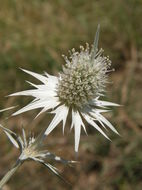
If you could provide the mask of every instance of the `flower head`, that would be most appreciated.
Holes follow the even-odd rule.
[[[68,183],[68,182],[64,180],[64,178],[60,175],[58,171],[55,167],[48,163],[47,163],[45,159],[52,159],[52,160],[60,162],[64,164],[68,164],[75,163],[75,161],[69,161],[62,158],[51,153],[47,150],[45,150],[41,147],[43,147],[43,135],[39,135],[36,139],[34,136],[30,136],[28,140],[26,137],[26,135],[24,129],[22,129],[23,137],[22,137],[18,135],[12,131],[0,125],[0,129],[1,127],[11,142],[16,148],[20,149],[20,155],[16,163],[12,169],[8,172],[0,182],[0,188],[8,181],[13,174],[18,168],[18,167],[26,161],[28,160],[32,160],[40,163],[47,167],[47,168],[57,176],[63,180]]]
[[[74,128],[75,134],[75,151],[78,152],[79,143],[80,139],[81,127],[83,128],[86,133],[86,128],[83,119],[89,124],[95,128],[103,135],[108,139],[109,139],[100,126],[106,129],[106,126],[116,133],[119,134],[116,130],[112,125],[101,113],[109,111],[107,107],[114,106],[118,106],[118,104],[100,100],[100,97],[104,95],[106,83],[108,82],[108,72],[110,72],[111,60],[110,62],[109,58],[103,55],[103,50],[98,50],[99,28],[98,26],[95,39],[94,44],[90,50],[88,43],[84,49],[81,45],[80,52],[76,52],[74,48],[70,53],[70,58],[64,57],[66,63],[63,67],[63,71],[58,77],[50,75],[46,73],[42,75],[27,70],[21,69],[25,72],[40,80],[43,84],[37,85],[29,82],[35,89],[18,92],[10,95],[11,96],[32,96],[36,99],[30,103],[26,106],[13,114],[15,115],[31,110],[38,108],[42,108],[41,112],[37,115],[39,115],[44,112],[51,110],[50,113],[56,114],[45,132],[45,135],[48,135],[62,120],[63,124],[63,133],[66,121],[70,109],[72,116],[72,121],[71,128],[75,127]]]
[[[66,64],[63,68],[63,73],[60,74],[59,82],[57,90],[57,96],[58,96],[61,103],[67,105],[65,106],[71,107],[75,110],[82,108],[87,105],[93,99],[99,96],[103,93],[105,85],[107,81],[107,77],[106,73],[108,72],[108,68],[110,67],[110,61],[107,57],[103,57],[102,54],[103,51],[101,50],[97,53],[93,59],[92,58],[92,54],[90,51],[89,46],[87,43],[85,50],[82,46],[80,47],[81,51],[76,53],[74,49],[73,49],[69,60],[66,56],[65,58]]]

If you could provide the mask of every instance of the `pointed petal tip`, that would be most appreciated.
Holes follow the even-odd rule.
[[[3,97],[8,98],[11,94],[7,95]]]
[[[26,83],[31,84],[31,82],[27,80],[25,80]]]
[[[26,73],[29,71],[25,69],[24,69],[21,67],[19,67],[20,70]]]
[[[99,36],[100,32],[100,24],[98,24],[95,36],[94,43],[94,49],[93,56],[95,56],[98,49]]]
[[[111,142],[113,141],[108,137],[107,139]]]
[[[14,106],[0,110],[0,112],[2,112],[10,110],[15,108],[16,107],[18,106]]]
[[[123,106],[123,105],[115,103],[113,103],[113,106],[117,106],[118,107]]]
[[[118,107],[123,107],[125,105],[117,104]]]
[[[26,69],[24,69],[20,67],[18,68],[24,72],[29,74],[29,72],[33,72]]]
[[[16,94],[20,92],[15,92],[17,93],[13,93],[5,96],[6,98],[9,97],[15,96],[18,95]]]
[[[115,131],[113,130],[114,133],[120,136],[121,136],[117,130],[115,128]]]
[[[19,69],[25,72],[26,70],[21,67],[19,67]]]
[[[71,160],[72,161],[68,161],[72,164],[81,163],[78,161]]]
[[[20,114],[19,111],[19,110],[15,112],[9,117],[13,117],[16,116]]]
[[[18,68],[21,70],[23,70],[23,68],[21,67]]]
[[[85,133],[88,137],[89,136],[86,130]]]
[[[6,135],[13,145],[17,148],[19,148],[19,145],[17,139],[15,138],[16,134],[12,131],[9,129],[5,127],[3,127],[0,123],[0,126],[3,130]],[[13,135],[14,135],[14,136],[13,137]]]
[[[122,137],[122,136],[117,130],[117,133],[115,133],[121,137]]]
[[[78,160],[78,150],[75,150],[75,159]]]
[[[50,133],[51,132],[47,130],[49,129],[47,128],[44,134],[46,136],[48,136]]]
[[[63,128],[63,137],[65,135],[64,130]]]
[[[97,28],[98,29],[100,30],[100,23],[98,23]]]
[[[42,113],[40,111],[34,118],[35,121]]]
[[[5,134],[7,135],[7,129],[1,125],[0,126]]]
[[[18,115],[17,113],[16,115],[16,112],[12,114],[11,117]]]
[[[4,128],[0,123],[0,127],[3,129]]]
[[[112,141],[105,133],[105,136],[103,136],[111,142],[112,142]]]

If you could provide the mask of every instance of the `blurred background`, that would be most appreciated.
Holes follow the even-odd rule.
[[[118,136],[109,131],[108,134],[112,141],[111,143],[96,131],[90,127],[87,127],[88,137],[82,132],[78,160],[81,162],[73,167],[64,166],[59,163],[50,162],[57,167],[58,167],[64,177],[73,184],[69,187],[55,176],[50,173],[47,169],[33,162],[25,163],[12,178],[3,189],[6,190],[34,190],[38,189],[43,190],[64,190],[68,189],[79,190],[142,190],[142,184],[142,103],[141,99],[142,91],[142,25],[141,21],[142,15],[142,0],[109,0],[105,1],[101,0],[67,0],[32,0],[28,1],[20,0],[0,0],[0,109],[13,105],[19,105],[18,109],[31,101],[31,98],[7,98],[5,96],[13,92],[30,88],[28,84],[23,81],[27,80],[39,83],[31,77],[21,71],[20,67],[40,73],[46,72],[57,75],[61,70],[63,62],[62,54],[68,55],[68,50],[74,48],[78,50],[80,45],[85,45],[86,42],[92,44],[98,23],[101,23],[101,29],[99,46],[105,50],[105,55],[109,55],[112,62],[112,67],[116,70],[110,74],[110,83],[106,91],[106,99],[123,105],[122,107],[115,109],[106,116],[122,135]],[[36,135],[48,124],[51,118],[46,114],[40,116],[37,120],[33,120],[39,110],[35,110],[12,118],[6,119],[11,113],[7,112],[0,114],[0,123],[20,134],[21,128],[23,125],[26,131],[34,131]],[[46,140],[47,148],[52,152],[67,159],[75,159],[74,148],[74,138],[73,131],[69,134],[69,129],[70,125],[66,126],[66,136],[62,135],[61,125],[51,133]],[[4,134],[0,130],[0,179],[12,167],[18,155],[18,151],[10,144]]]

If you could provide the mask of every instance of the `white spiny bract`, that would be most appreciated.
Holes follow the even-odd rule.
[[[8,108],[2,109],[1,108],[0,113],[3,112],[10,110],[15,108],[15,106],[13,106]]]
[[[70,53],[70,58],[64,57],[66,63],[63,67],[63,71],[59,75],[58,77],[50,75],[46,73],[43,75],[37,74],[37,73],[22,69],[25,72],[31,75],[39,80],[42,84],[38,85],[28,82],[35,88],[33,89],[19,92],[9,95],[12,96],[31,96],[36,99],[23,108],[13,114],[13,115],[17,115],[27,111],[35,109],[40,108],[42,109],[38,115],[45,112],[56,114],[45,132],[45,135],[48,135],[62,120],[63,124],[63,133],[65,126],[67,117],[69,113],[69,110],[71,110],[72,120],[71,128],[74,128],[75,136],[75,151],[78,152],[81,130],[82,126],[86,133],[86,128],[83,119],[90,125],[97,129],[98,131],[108,139],[109,139],[100,126],[101,126],[106,130],[106,126],[116,133],[119,134],[116,130],[112,125],[102,114],[103,112],[107,112],[110,106],[118,106],[118,104],[100,100],[100,97],[104,95],[106,83],[108,82],[108,74],[111,63],[108,57],[103,56],[103,51],[97,49],[98,44],[99,32],[99,26],[95,38],[94,44],[90,50],[88,43],[85,48],[81,47],[80,52],[76,52],[74,48]]]
[[[58,171],[55,167],[45,161],[48,159],[60,162],[64,164],[71,164],[76,162],[74,161],[69,161],[62,158],[51,153],[47,150],[44,150],[43,147],[43,135],[39,135],[36,139],[34,136],[30,136],[28,140],[26,137],[26,135],[24,129],[22,129],[23,136],[22,137],[18,135],[12,131],[0,125],[0,127],[5,133],[10,141],[16,148],[20,149],[20,155],[16,163],[12,169],[4,176],[0,182],[0,190],[2,187],[10,178],[15,172],[21,164],[22,164],[26,161],[32,160],[44,165],[45,166],[53,173],[57,176],[63,180],[68,183],[68,182],[64,180],[64,178],[60,175]]]

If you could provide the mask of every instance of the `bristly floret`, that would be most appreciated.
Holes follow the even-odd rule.
[[[63,71],[60,75],[57,93],[59,100],[67,106],[70,106],[74,108],[81,108],[85,105],[91,100],[101,95],[102,92],[104,91],[105,85],[107,81],[107,75],[106,75],[111,64],[111,62],[108,57],[103,56],[103,50],[98,51],[96,55],[92,59],[92,48],[90,52],[89,46],[87,43],[85,50],[83,46],[80,47],[80,52],[76,52],[73,48],[71,53],[70,51],[70,59],[64,56],[66,63],[67,64],[63,67]]]

